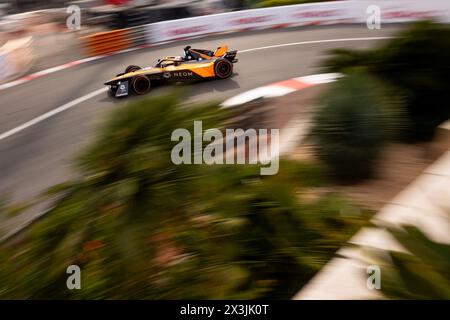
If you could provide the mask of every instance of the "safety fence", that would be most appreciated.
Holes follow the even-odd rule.
[[[217,34],[234,33],[250,30],[293,27],[308,25],[353,23],[377,23],[376,14],[380,14],[379,23],[383,24],[392,23],[401,23],[427,19],[432,19],[442,22],[450,23],[450,0],[430,0],[426,1],[416,0],[352,0],[305,4],[257,9],[239,11],[182,19],[159,22],[136,27],[95,34],[83,38],[83,43],[87,50],[88,55],[95,55],[115,52],[130,48],[198,37]]]

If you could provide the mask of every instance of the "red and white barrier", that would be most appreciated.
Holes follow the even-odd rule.
[[[421,0],[378,0],[374,1],[370,0],[354,0],[352,3],[352,9],[351,13],[355,21],[361,23],[365,23],[369,14],[366,9],[371,5],[375,5],[379,7],[381,15],[381,23],[402,23],[415,21],[432,19],[441,22],[446,23],[450,22],[450,1],[446,0],[429,0],[425,1]]]
[[[230,108],[242,105],[249,102],[263,98],[271,98],[283,96],[290,93],[320,84],[324,84],[333,82],[342,77],[342,74],[336,73],[327,73],[323,74],[319,74],[294,78],[289,79],[273,83],[247,91],[228,99],[221,104],[222,108]]]
[[[381,17],[380,23],[400,23],[428,19],[432,19],[442,22],[450,22],[450,0],[445,0],[353,0],[349,1],[337,1],[266,8],[238,11],[155,23],[147,25],[145,30],[148,43],[159,43],[169,41],[179,40],[214,34],[238,32],[255,29],[281,28],[294,26],[328,24],[349,23],[366,23],[372,13],[368,8],[376,6],[380,9]]]
[[[147,42],[151,43],[155,43],[195,37],[212,34],[238,32],[255,29],[281,28],[290,26],[294,26],[323,23],[330,23],[353,22],[349,18],[351,15],[351,9],[352,1],[340,1],[336,2],[329,2],[297,5],[276,7],[257,9],[238,11],[219,14],[154,23],[146,26]]]

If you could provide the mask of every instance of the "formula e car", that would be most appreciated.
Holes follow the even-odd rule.
[[[229,51],[227,46],[218,47],[215,51],[200,49],[193,49],[189,46],[185,47],[183,56],[169,56],[158,60],[153,66],[143,68],[133,65],[128,66],[124,72],[105,83],[109,87],[111,95],[116,98],[126,96],[131,93],[141,95],[149,92],[153,86],[174,82],[182,82],[206,79],[225,79],[229,77],[233,74],[233,63],[239,61],[236,59],[237,51]]]

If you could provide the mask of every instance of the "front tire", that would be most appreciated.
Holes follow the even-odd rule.
[[[216,77],[221,79],[225,79],[230,77],[233,73],[233,65],[229,60],[225,59],[217,59],[214,65],[214,69]]]
[[[151,88],[151,84],[149,79],[147,77],[142,75],[134,76],[131,80],[131,87],[134,93],[138,94],[136,95],[141,95],[145,94],[149,92]]]

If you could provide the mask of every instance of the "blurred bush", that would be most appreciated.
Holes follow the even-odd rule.
[[[391,233],[401,246],[409,252],[387,251],[377,250],[373,248],[364,248],[368,263],[380,266],[381,270],[382,282],[381,289],[384,296],[390,299],[450,299],[450,246],[446,244],[435,242],[429,238],[418,229],[412,226],[405,226],[401,229],[395,228],[388,228],[388,231]]]
[[[125,105],[114,112],[94,143],[81,155],[79,163],[79,178],[53,188],[49,193],[61,196],[46,217],[31,227],[18,241],[1,246],[0,298],[121,299],[223,299],[290,298],[367,219],[366,211],[354,217],[343,214],[351,205],[336,196],[325,196],[311,202],[299,203],[298,187],[289,177],[291,172],[307,178],[304,184],[315,185],[321,180],[317,167],[300,166],[285,161],[278,176],[261,178],[258,167],[241,165],[172,165],[170,155],[174,142],[170,141],[171,132],[178,127],[192,129],[194,120],[203,120],[203,129],[221,126],[228,115],[214,105],[184,107],[180,105],[176,93]],[[73,264],[81,266],[82,290],[67,290],[66,285],[66,268]]]
[[[396,113],[387,106],[381,98],[385,95],[383,89],[377,81],[370,77],[361,74],[353,73],[337,81],[322,95],[319,107],[313,119],[312,137],[315,142],[316,151],[321,160],[329,167],[332,174],[337,178],[343,181],[354,182],[370,177],[374,171],[374,165],[380,153],[384,141],[393,135],[393,124],[396,118]]]
[[[410,140],[427,140],[432,138],[435,128],[450,117],[450,91],[448,87],[448,79],[450,79],[450,26],[429,22],[417,22],[402,32],[395,38],[377,48],[363,51],[341,49],[333,51],[333,56],[323,63],[326,69],[332,72],[344,72],[356,68],[377,77],[387,85],[391,86],[392,91],[396,91],[398,96],[403,96],[410,124],[406,137]]]
[[[327,168],[321,164],[315,163],[295,161],[285,159],[281,159],[279,167],[282,168],[274,179],[283,179],[286,181],[295,181],[296,186],[308,188],[322,187],[327,185],[328,181]]]

